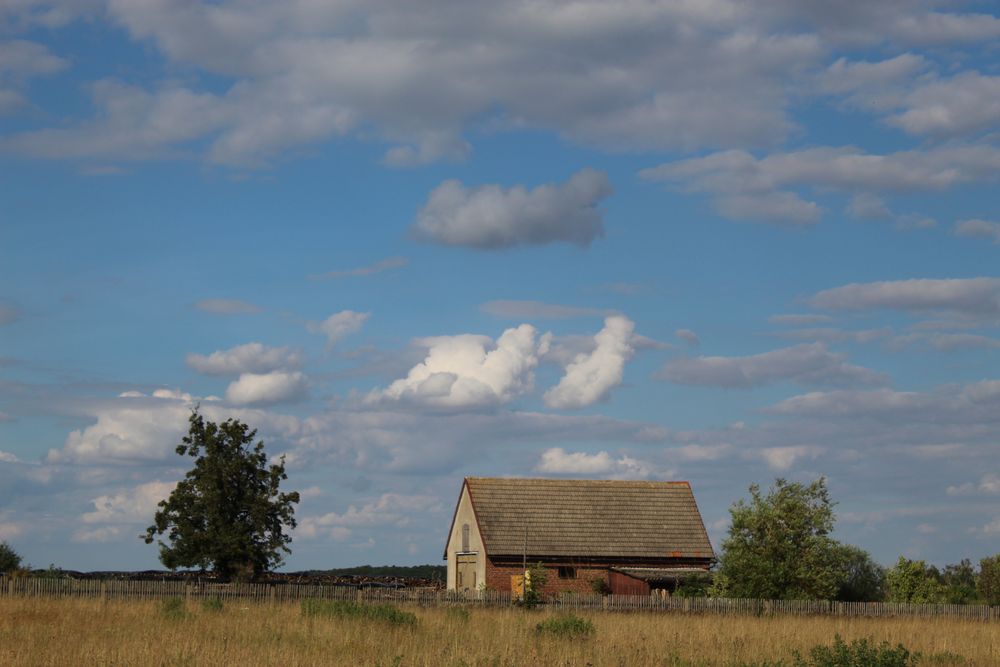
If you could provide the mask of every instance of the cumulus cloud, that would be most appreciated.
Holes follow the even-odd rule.
[[[822,448],[808,445],[801,445],[799,446],[772,447],[759,449],[760,455],[771,469],[778,471],[788,471],[794,466],[796,462],[804,458],[816,459],[823,452]]]
[[[86,404],[80,414],[95,421],[90,426],[70,432],[61,449],[50,449],[46,458],[49,463],[116,464],[156,463],[169,459],[187,428],[189,417],[198,400],[182,392],[158,389],[151,397],[135,392],[129,392],[115,399]],[[221,422],[233,416],[255,426],[269,439],[286,439],[298,432],[299,421],[295,418],[248,408],[231,408],[214,401],[202,400],[200,411],[209,419]]]
[[[160,501],[166,499],[176,486],[176,481],[153,481],[138,485],[130,489],[120,490],[114,493],[99,496],[91,500],[94,510],[83,514],[80,518],[85,524],[131,524],[148,522],[155,512]]]
[[[597,205],[613,192],[605,173],[587,169],[574,174],[566,184],[545,184],[529,190],[522,185],[505,189],[498,185],[487,185],[469,188],[457,181],[446,181],[432,191],[413,228],[414,233],[420,238],[445,245],[469,247],[484,250],[507,248],[522,245],[537,245],[560,241],[585,246],[603,235],[603,219]]]
[[[817,221],[821,213],[818,205],[802,198],[795,188],[809,188],[847,192],[857,195],[861,193],[938,191],[969,183],[994,181],[1000,171],[1000,149],[983,144],[948,146],[878,155],[866,153],[855,147],[820,147],[785,153],[776,152],[758,159],[746,151],[730,150],[713,153],[706,156],[675,161],[641,171],[640,176],[647,180],[676,184],[688,192],[709,194],[722,215],[736,219],[747,219],[786,224],[809,224]],[[916,215],[912,221],[908,216],[902,222],[920,225],[922,218]]]
[[[604,316],[612,313],[608,309],[604,309],[553,304],[530,300],[495,300],[484,303],[479,307],[481,311],[496,317],[511,319],[567,319],[592,316]]]
[[[211,298],[201,300],[195,303],[195,307],[199,310],[213,314],[224,315],[251,314],[259,313],[262,309],[257,305],[236,299]]]
[[[268,405],[299,400],[305,396],[308,386],[307,376],[300,372],[273,371],[268,373],[243,373],[227,387],[225,397],[228,402],[238,405]]]
[[[542,453],[539,463],[535,467],[536,472],[549,474],[597,476],[615,479],[648,479],[656,474],[654,466],[646,462],[624,455],[616,459],[606,451],[591,454],[584,452],[568,452],[562,447],[548,449]]]
[[[243,373],[265,373],[276,370],[297,367],[300,363],[300,353],[285,347],[270,347],[256,342],[252,342],[225,350],[216,351],[207,356],[193,353],[187,355],[186,362],[190,368],[207,375],[233,375]]]
[[[426,358],[410,370],[405,378],[398,379],[385,388],[373,390],[365,399],[370,404],[392,402],[443,408],[470,408],[496,406],[510,401],[533,388],[533,371],[540,360],[535,328],[526,323],[506,330],[495,342],[486,336],[468,334],[427,338],[416,341],[418,345],[427,348]]]
[[[955,234],[959,236],[974,238],[982,238],[990,240],[995,244],[1000,244],[1000,223],[996,222],[979,219],[969,219],[956,222],[954,229]]]
[[[657,376],[677,384],[711,386],[731,388],[749,388],[784,381],[792,381],[799,384],[826,385],[883,384],[889,381],[885,375],[846,362],[844,356],[829,352],[823,342],[800,345],[744,357],[703,356],[692,358],[681,358],[670,361]]]
[[[1000,495],[1000,476],[993,473],[988,473],[982,476],[978,483],[970,482],[955,486],[949,486],[946,492],[950,495],[974,495],[978,494],[987,495]]]
[[[888,122],[911,134],[926,135],[945,138],[973,134],[993,128],[1000,122],[1000,76],[984,76],[972,70],[946,79],[933,80],[918,86],[908,94],[902,104],[902,111],[888,118]]]
[[[440,500],[433,496],[426,495],[386,493],[374,500],[359,507],[352,503],[343,513],[332,512],[317,516],[308,516],[300,518],[295,533],[296,537],[311,538],[326,536],[336,540],[344,540],[352,534],[352,529],[377,526],[392,526],[399,528],[407,526],[415,516],[427,513],[438,513],[444,510]]]
[[[612,316],[605,319],[604,326],[594,337],[594,349],[588,353],[580,353],[566,367],[565,373],[557,385],[544,393],[544,401],[548,407],[558,409],[575,409],[585,407],[606,399],[612,389],[622,383],[625,364],[634,353],[633,338],[634,322],[623,316]]]
[[[311,333],[326,335],[328,348],[332,348],[345,337],[360,330],[370,317],[372,313],[364,312],[357,312],[350,310],[344,310],[330,316],[321,322],[311,322],[306,326]]]
[[[915,279],[866,283],[855,283],[819,292],[809,300],[812,306],[832,310],[856,311],[881,309],[917,312],[942,311],[970,317],[993,316],[1000,314],[1000,278],[981,277],[966,279]]]

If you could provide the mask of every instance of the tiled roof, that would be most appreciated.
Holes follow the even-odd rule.
[[[523,553],[527,525],[527,555],[548,556],[619,558],[710,558],[714,555],[691,489],[687,482],[481,478],[466,478],[486,551],[491,555],[517,555]]]

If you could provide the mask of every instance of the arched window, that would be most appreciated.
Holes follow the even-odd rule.
[[[470,527],[468,523],[463,524],[462,531],[462,551],[467,552],[470,550]]]

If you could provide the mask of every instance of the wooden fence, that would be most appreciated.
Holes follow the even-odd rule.
[[[430,589],[361,588],[350,586],[286,584],[230,584],[146,581],[48,579],[35,578],[0,578],[0,596],[97,598],[112,600],[152,600],[170,597],[182,597],[190,601],[205,598],[217,598],[229,603],[244,602],[265,603],[292,602],[310,598],[377,603],[413,604],[423,606],[453,606],[501,607],[514,605],[516,601],[510,592],[487,591],[463,593]],[[972,605],[839,602],[703,598],[661,598],[657,596],[564,594],[544,602],[546,608],[570,610],[593,610],[728,615],[812,615],[854,617],[944,617],[986,621],[1000,621],[1000,606]]]

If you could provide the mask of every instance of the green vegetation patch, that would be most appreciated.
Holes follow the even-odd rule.
[[[535,625],[535,633],[539,635],[550,635],[558,637],[578,639],[592,636],[596,631],[594,625],[590,620],[571,614],[551,616]]]
[[[160,601],[160,612],[163,617],[172,620],[180,620],[187,616],[185,601],[182,597],[167,597]]]
[[[304,599],[301,604],[301,611],[304,616],[311,617],[344,618],[354,618],[378,621],[393,625],[416,626],[417,620],[415,614],[401,610],[392,605],[387,604],[369,605],[348,601],[309,599]]]

